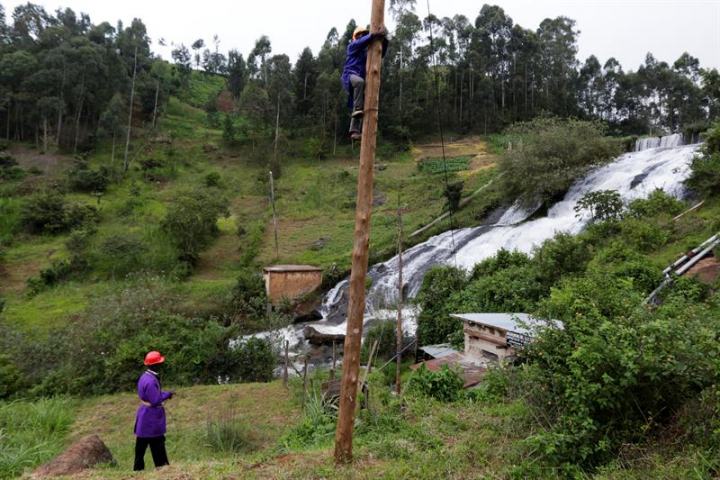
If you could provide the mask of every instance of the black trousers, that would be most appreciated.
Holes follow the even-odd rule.
[[[363,110],[364,106],[365,81],[362,77],[352,74],[350,76],[350,81],[353,91],[353,111],[358,110]],[[351,117],[350,133],[361,133],[363,120],[362,117]]]
[[[144,459],[147,447],[149,446],[155,467],[160,467],[165,465],[169,465],[169,463],[165,446],[165,439],[164,435],[159,437],[146,438],[144,437],[136,437],[135,456],[133,471],[139,471],[144,470],[145,466]]]

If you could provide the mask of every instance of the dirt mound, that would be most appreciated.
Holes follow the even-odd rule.
[[[67,450],[53,460],[37,469],[33,473],[33,478],[40,478],[52,476],[71,475],[79,473],[86,469],[94,466],[98,464],[115,462],[111,453],[98,435],[89,435],[70,446]]]

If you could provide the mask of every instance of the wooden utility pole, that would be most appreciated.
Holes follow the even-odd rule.
[[[398,194],[398,268],[398,289],[397,312],[396,349],[396,394],[401,395],[401,357],[403,338],[402,318],[403,298],[403,274],[402,239],[403,233],[402,212],[402,208],[400,204],[400,194]]]
[[[356,407],[360,354],[365,302],[365,281],[367,273],[370,227],[373,193],[373,175],[376,145],[382,53],[382,43],[380,39],[373,40],[368,48],[363,127],[361,144],[352,263],[349,290],[349,301],[347,327],[345,341],[338,417],[335,442],[335,461],[339,464],[352,462],[352,440],[354,419]],[[384,31],[384,0],[372,0],[371,24],[370,33],[378,33]]]
[[[269,170],[270,188],[270,195],[272,208],[274,231],[274,236],[276,256],[276,261],[279,257],[279,253],[278,230],[277,219],[275,203],[274,186],[274,179],[273,172]]]

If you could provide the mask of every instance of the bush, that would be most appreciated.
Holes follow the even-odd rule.
[[[448,210],[451,212],[456,212],[459,208],[461,198],[464,185],[464,182],[457,182],[446,185],[444,193],[447,201]]]
[[[446,342],[448,335],[458,330],[459,321],[450,318],[449,314],[454,312],[449,311],[448,300],[453,293],[464,289],[467,284],[467,276],[464,270],[453,267],[433,267],[426,274],[416,300],[421,309],[418,319],[417,337],[421,345],[426,345]]]
[[[537,199],[549,200],[565,193],[575,180],[581,176],[591,167],[608,161],[619,153],[619,148],[611,141],[603,136],[605,129],[601,123],[569,119],[565,120],[553,118],[537,118],[531,121],[514,125],[506,133],[514,146],[502,156],[499,167],[503,175],[504,189],[507,197],[513,199],[524,198],[530,201]]]
[[[217,172],[211,172],[206,174],[204,178],[204,182],[205,186],[209,188],[213,187],[217,187],[221,186],[221,175]]]
[[[687,185],[698,193],[704,196],[712,196],[720,194],[720,122],[717,122],[705,135],[705,144],[701,152],[693,159],[691,167],[692,172],[687,181]]]
[[[21,224],[31,233],[57,233],[66,229],[65,216],[65,210],[66,206],[64,198],[61,194],[51,191],[33,194],[22,207],[20,217]]]
[[[653,217],[659,215],[676,215],[682,212],[685,207],[684,203],[669,195],[660,189],[656,189],[651,193],[647,199],[637,199],[631,202],[628,207],[628,213],[632,216],[639,218]]]
[[[423,363],[410,377],[407,383],[406,390],[409,394],[433,398],[440,401],[447,402],[452,402],[460,399],[464,393],[463,387],[464,381],[461,375],[456,371],[445,365],[437,372],[429,371]]]
[[[148,249],[147,245],[136,234],[130,233],[124,235],[116,235],[105,238],[98,248],[98,257],[94,263],[99,264],[101,269],[109,272],[113,277],[117,276],[122,277],[134,271],[141,270],[152,266],[142,260]]]
[[[368,329],[362,345],[361,354],[361,358],[363,362],[367,361],[373,344],[378,340],[378,346],[375,358],[379,358],[384,360],[388,360],[394,356],[396,351],[397,326],[395,322],[388,320],[386,321],[381,321]]]
[[[261,274],[250,269],[243,269],[238,276],[236,284],[233,289],[231,303],[233,310],[237,313],[254,318],[260,318],[264,317],[266,313],[267,299],[264,279]]]
[[[96,207],[89,205],[72,204],[68,205],[61,194],[51,191],[35,194],[28,199],[21,209],[20,216],[20,223],[31,233],[39,234],[44,233],[56,234],[71,229],[91,225],[99,221],[99,213]]]
[[[55,260],[49,267],[42,270],[41,271],[38,277],[32,277],[27,280],[27,284],[31,295],[35,295],[39,293],[43,290],[49,287],[55,286],[69,277],[73,271],[72,265],[70,260],[64,259],[62,260]]]
[[[268,340],[252,337],[239,344],[236,348],[236,355],[239,360],[238,374],[243,381],[250,382],[267,382],[272,380],[273,372],[277,364],[277,356],[273,350],[272,346]]]
[[[578,217],[582,217],[582,211],[589,210],[592,221],[602,221],[615,220],[621,217],[624,206],[621,196],[616,190],[602,190],[585,193],[579,200],[574,208]]]
[[[202,250],[206,248],[217,235],[219,231],[217,221],[220,216],[228,214],[227,205],[227,200],[218,196],[216,192],[210,192],[204,189],[182,191],[173,198],[165,218],[162,223],[162,227],[171,237],[179,253],[178,258],[193,265],[196,263]]]
[[[588,263],[592,259],[593,253],[589,244],[583,238],[565,233],[557,233],[554,238],[546,241],[534,251],[533,262],[536,268],[539,280],[546,287],[553,286],[563,275],[578,274],[584,271]]]
[[[20,369],[15,364],[7,354],[0,354],[0,400],[4,400],[9,398],[20,391],[22,387],[22,377]]]
[[[70,188],[75,191],[84,192],[104,192],[107,188],[110,182],[110,172],[105,166],[97,170],[91,169],[85,161],[77,162],[72,169],[68,171],[68,180]]]

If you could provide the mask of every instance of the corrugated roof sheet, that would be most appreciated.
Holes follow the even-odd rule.
[[[268,266],[264,268],[264,272],[296,272],[321,271],[323,270],[319,267],[308,265],[275,265],[273,266]]]
[[[439,358],[459,352],[453,348],[448,344],[438,344],[436,345],[431,345],[419,347],[419,351],[420,350],[426,353],[426,354],[435,358]]]
[[[452,317],[470,322],[489,326],[510,332],[519,333],[525,335],[532,335],[531,327],[538,325],[542,325],[547,324],[547,321],[535,318],[528,314],[524,313],[469,313],[465,314],[451,314]],[[551,321],[556,328],[563,328],[562,322],[557,321]]]

